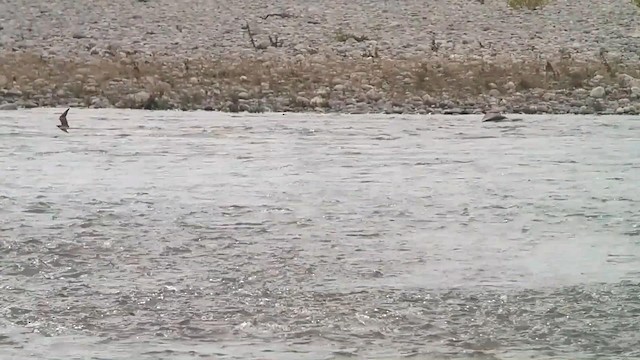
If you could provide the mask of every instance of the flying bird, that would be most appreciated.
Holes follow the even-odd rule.
[[[508,118],[500,113],[496,112],[487,112],[484,117],[483,116],[482,122],[497,122],[507,120]]]
[[[509,118],[499,112],[494,111],[490,111],[485,113],[484,117],[482,118],[482,122],[509,122],[507,121],[514,122],[523,121],[523,119],[521,118]]]
[[[58,128],[66,133],[68,133],[67,129],[69,129],[69,127],[68,122],[66,116],[70,109],[68,108],[60,115],[59,119],[61,123],[61,125],[57,125]]]

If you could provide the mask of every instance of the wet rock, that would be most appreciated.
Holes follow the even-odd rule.
[[[24,100],[19,103],[20,106],[26,109],[29,109],[38,107],[38,104],[30,100]]]
[[[521,112],[525,114],[537,114],[538,112],[539,111],[537,106],[535,105],[531,105],[527,106],[523,107],[525,108],[520,109],[520,113]]]
[[[328,102],[328,107],[335,111],[340,111],[345,108],[345,105],[343,101],[336,99],[329,99]]]
[[[396,114],[401,114],[405,112],[404,107],[396,106],[392,106],[391,111],[391,113]]]
[[[604,105],[601,101],[597,100],[590,102],[590,105],[595,112],[599,113],[605,110],[605,106]]]
[[[576,107],[578,108],[584,105],[586,105],[584,101],[582,100],[568,99],[569,106]]]
[[[111,105],[108,99],[98,96],[96,96],[91,98],[91,102],[90,107],[95,108],[109,108]]]
[[[4,111],[11,110],[16,110],[18,109],[18,105],[15,103],[8,103],[4,104],[1,104],[0,106],[0,110]]]
[[[445,109],[443,113],[447,115],[458,115],[463,113],[463,110],[460,108],[454,108],[450,109]]]
[[[350,105],[345,107],[346,112],[352,114],[365,114],[370,112],[370,110],[365,104],[359,103],[361,104]]]
[[[21,90],[14,88],[13,88],[4,92],[4,95],[8,97],[21,97],[23,93]]]

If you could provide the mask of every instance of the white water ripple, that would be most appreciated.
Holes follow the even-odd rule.
[[[640,260],[640,123],[634,117],[527,116],[519,123],[482,124],[477,116],[420,116],[268,114],[235,115],[201,112],[152,112],[121,110],[70,110],[68,135],[55,128],[60,108],[0,112],[0,354],[3,359],[187,359],[198,358],[235,359],[454,358],[518,359],[532,356],[550,359],[637,358]]]

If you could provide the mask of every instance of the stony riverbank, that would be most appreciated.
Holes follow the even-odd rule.
[[[55,106],[240,111],[306,111],[360,113],[375,112],[398,113],[463,113],[495,108],[510,112],[537,113],[640,113],[640,32],[638,11],[629,1],[611,0],[578,4],[556,1],[536,11],[510,9],[503,1],[436,1],[427,8],[421,3],[408,1],[401,4],[373,0],[305,2],[301,0],[288,0],[280,8],[243,0],[227,4],[199,1],[173,2],[166,0],[133,1],[121,4],[100,0],[91,2],[91,8],[70,0],[52,0],[44,4],[12,0],[0,5],[2,51],[0,55],[0,110],[22,107]]]
[[[633,77],[640,73],[640,66],[565,59],[550,62],[534,61],[515,62],[508,59],[467,59],[453,60],[447,57],[395,60],[375,58],[346,59],[316,55],[288,58],[263,56],[245,60],[185,59],[150,57],[146,59],[117,55],[112,58],[83,59],[78,61],[46,58],[31,54],[4,55],[0,67],[0,96],[7,103],[0,108],[33,107],[42,106],[101,107],[265,112],[302,111],[360,113],[378,112],[391,113],[462,113],[479,112],[490,107],[516,113],[640,113],[640,79]]]

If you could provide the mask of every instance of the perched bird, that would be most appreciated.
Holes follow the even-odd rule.
[[[61,125],[57,125],[58,128],[66,133],[68,133],[67,129],[69,129],[68,121],[67,120],[66,116],[70,109],[68,108],[60,115],[59,119],[61,123]]]

